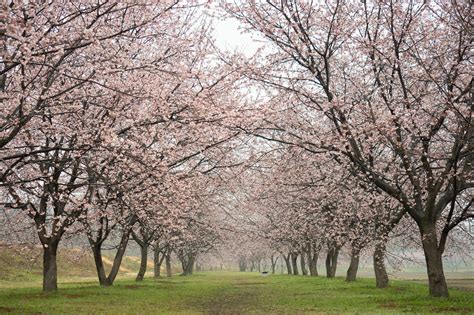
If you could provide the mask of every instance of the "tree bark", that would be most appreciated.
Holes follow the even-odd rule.
[[[376,281],[376,287],[379,288],[384,288],[388,287],[389,281],[384,261],[385,251],[385,243],[381,243],[377,242],[375,246],[375,250],[373,256],[374,269]]]
[[[446,281],[443,268],[442,257],[443,251],[438,249],[438,242],[436,234],[436,225],[432,222],[424,222],[420,227],[423,248],[427,267],[427,271],[429,283],[429,292],[432,297],[448,297],[449,295]]]
[[[318,276],[317,264],[318,260],[318,254],[320,254],[316,251],[312,252],[309,252],[308,257],[309,271],[311,276]]]
[[[195,260],[195,259],[194,255],[190,255],[189,261],[188,262],[187,271],[187,275],[192,275],[194,270]],[[222,264],[221,266],[221,271],[222,269]]]
[[[297,259],[298,255],[295,253],[291,253],[291,259],[292,263],[293,275],[299,275],[297,263]]]
[[[292,275],[292,271],[291,262],[290,260],[291,254],[286,255],[288,256],[282,255],[285,261],[287,269],[287,273],[288,275]]]
[[[111,286],[113,283],[118,273],[129,239],[130,238],[131,228],[128,228],[123,231],[120,243],[113,262],[111,270],[108,276],[106,276],[101,252],[101,248],[103,241],[94,242],[90,237],[89,240],[93,253],[100,285],[103,286]]]
[[[136,281],[142,281],[146,272],[147,266],[148,246],[146,243],[144,246],[140,246],[141,258],[140,268],[136,278]]]
[[[153,250],[154,250],[154,278],[160,278],[161,274],[161,271],[162,257],[160,257],[160,254],[161,252],[159,247],[158,244],[156,244]]]
[[[110,284],[108,283],[102,258],[101,247],[102,243],[94,244],[91,241],[91,246],[94,258],[94,260],[98,277],[99,281],[100,286],[109,286]]]
[[[303,251],[301,252],[300,261],[302,275],[308,275],[308,272],[306,266],[305,252]]]
[[[58,242],[53,241],[48,244],[43,244],[43,292],[49,292],[56,291],[58,287],[57,286],[57,252]]]
[[[123,257],[125,253],[131,231],[131,228],[127,228],[127,229],[123,231],[122,237],[120,242],[119,247],[115,256],[111,270],[107,278],[109,285],[112,285],[118,273]]]
[[[169,250],[166,251],[165,259],[165,263],[166,267],[167,277],[171,277],[172,276],[171,263],[171,251]]]
[[[239,260],[239,271],[241,272],[245,272],[247,268],[246,258],[244,257],[240,257]]]
[[[193,273],[194,264],[195,260],[195,256],[192,254],[185,254],[181,257],[182,271],[181,276],[183,276],[192,275]]]
[[[278,260],[278,256],[275,258],[272,254],[271,258],[271,262],[272,274],[275,274],[275,268]]]
[[[339,251],[339,249],[334,247],[330,247],[328,250],[326,258],[326,272],[327,278],[334,278],[336,273],[337,264],[337,260]]]
[[[346,280],[346,281],[351,282],[356,280],[359,263],[359,258],[360,250],[357,248],[353,248],[351,252],[351,256],[350,265],[347,271]]]

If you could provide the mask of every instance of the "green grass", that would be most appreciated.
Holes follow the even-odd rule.
[[[40,278],[31,280],[27,283],[3,282],[0,286],[0,313],[27,314],[210,314],[303,314],[307,313],[318,314],[389,314],[412,313],[420,314],[439,313],[446,314],[463,313],[467,314],[474,313],[474,293],[470,291],[462,291],[451,289],[449,299],[428,298],[426,285],[404,281],[392,281],[390,288],[381,290],[374,287],[374,279],[362,279],[352,283],[345,282],[342,278],[328,279],[321,277],[316,278],[299,276],[295,277],[282,275],[263,277],[255,273],[209,272],[187,277],[176,276],[170,279],[165,278],[158,280],[148,278],[139,284],[130,279],[119,279],[111,288],[99,288],[94,278],[61,279],[59,292],[52,294],[42,294]]]

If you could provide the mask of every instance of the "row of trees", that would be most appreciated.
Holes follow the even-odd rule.
[[[57,290],[57,272],[56,257],[59,244],[65,237],[82,233],[87,239],[93,254],[100,284],[105,286],[113,284],[129,241],[132,236],[142,249],[142,267],[146,266],[147,247],[153,246],[157,256],[169,256],[170,245],[183,262],[185,273],[191,273],[194,257],[217,242],[220,235],[210,219],[206,208],[211,197],[215,178],[212,174],[218,159],[224,159],[228,150],[226,141],[236,137],[235,132],[219,125],[223,112],[231,113],[225,101],[235,97],[232,93],[222,93],[232,82],[211,58],[212,41],[206,36],[209,25],[198,3],[181,3],[177,1],[144,2],[114,1],[79,1],[35,2],[8,1],[1,6],[0,131],[0,178],[2,207],[10,222],[9,231],[25,228],[25,217],[33,224],[44,252],[43,267],[43,290],[48,291]],[[103,243],[119,242],[110,274],[105,272],[102,254]],[[137,278],[143,278],[143,268]]]
[[[261,182],[271,187],[260,193],[262,213],[268,220],[266,235],[274,231],[271,240],[278,245],[285,245],[289,251],[313,253],[324,245],[332,257],[327,263],[332,267],[339,248],[346,242],[351,249],[353,266],[357,266],[358,252],[370,242],[377,242],[376,261],[382,256],[384,244],[390,232],[406,214],[415,224],[425,254],[430,294],[434,296],[448,296],[442,260],[449,234],[464,221],[473,217],[473,181],[474,135],[472,92],[472,67],[471,4],[465,2],[367,1],[318,1],[255,1],[238,4],[227,3],[222,6],[228,14],[241,22],[244,29],[262,41],[261,49],[250,59],[229,60],[262,94],[260,106],[265,118],[248,121],[241,129],[259,138],[289,148],[282,154],[276,155],[273,162],[283,159],[285,164]],[[348,279],[354,278],[353,267],[348,274]]]

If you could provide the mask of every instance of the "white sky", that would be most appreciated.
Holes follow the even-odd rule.
[[[216,40],[216,43],[219,48],[223,50],[234,51],[240,52],[247,56],[252,56],[261,45],[261,43],[257,42],[250,34],[246,34],[242,33],[239,29],[239,23],[237,20],[230,18],[223,20],[215,18],[213,22],[214,26],[214,30],[213,35]]]

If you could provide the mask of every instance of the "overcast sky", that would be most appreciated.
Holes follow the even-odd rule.
[[[214,23],[214,30],[213,35],[216,39],[216,43],[218,47],[224,50],[228,50],[233,51],[237,50],[243,53],[247,56],[250,56],[254,54],[258,48],[260,44],[248,34],[243,34],[239,29],[239,23],[237,20],[229,18],[222,20],[216,18],[213,23]]]

